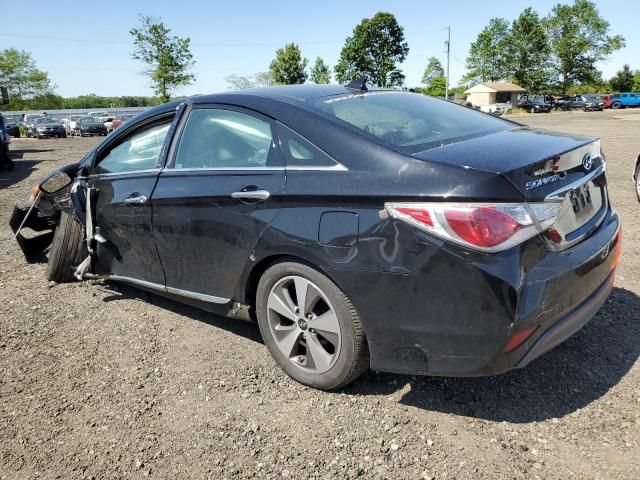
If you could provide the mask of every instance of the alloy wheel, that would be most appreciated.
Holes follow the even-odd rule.
[[[282,278],[274,285],[269,294],[267,305],[267,317],[270,332],[280,352],[296,366],[311,373],[322,373],[328,371],[338,359],[342,337],[338,317],[326,294],[316,284],[301,276],[294,275]]]

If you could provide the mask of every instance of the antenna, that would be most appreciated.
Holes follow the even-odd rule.
[[[450,73],[449,75],[450,65],[450,45],[451,33],[451,29],[450,24],[447,28],[448,32],[448,38],[445,42],[445,49],[447,56],[446,71],[445,94],[445,99],[449,99],[449,81]]]
[[[345,85],[346,88],[363,92],[369,91],[366,85],[366,77],[360,77],[356,79]]]

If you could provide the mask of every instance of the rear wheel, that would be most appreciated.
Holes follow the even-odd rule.
[[[59,223],[55,231],[50,251],[46,273],[47,279],[61,283],[73,281],[75,277],[73,275],[75,266],[80,262],[80,257],[82,250],[82,225],[72,216],[63,211],[61,215]]]
[[[620,109],[621,107],[621,106],[620,102],[614,102],[611,104],[611,108],[614,109]]]
[[[635,175],[635,184],[636,194],[639,202],[640,200],[640,160],[636,166]]]
[[[274,265],[265,272],[259,282],[256,300],[258,323],[264,342],[278,365],[292,378],[300,383],[324,390],[330,390],[347,385],[368,369],[369,361],[366,339],[357,313],[349,300],[339,288],[325,276],[312,268],[298,263],[286,262]]]

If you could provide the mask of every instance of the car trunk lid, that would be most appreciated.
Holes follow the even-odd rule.
[[[414,154],[417,159],[496,173],[505,177],[520,191],[527,202],[562,202],[556,223],[546,233],[552,248],[560,250],[576,244],[591,233],[599,225],[608,204],[604,171],[604,160],[600,148],[600,141],[594,138],[521,127],[507,130],[432,149]]]

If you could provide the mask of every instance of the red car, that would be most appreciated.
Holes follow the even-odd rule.
[[[605,95],[601,95],[601,98],[604,104],[604,108],[611,108],[612,99],[612,95],[611,94],[607,94]]]
[[[112,122],[112,124],[111,131],[115,130],[125,122],[134,117],[134,115],[132,114],[127,114],[125,115],[121,115],[116,117]]]

